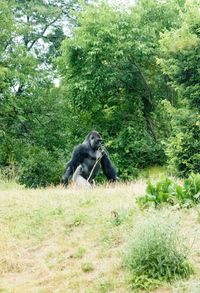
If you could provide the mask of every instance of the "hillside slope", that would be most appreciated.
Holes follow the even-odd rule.
[[[120,293],[131,292],[128,284],[129,274],[123,266],[123,254],[138,216],[142,219],[150,217],[156,211],[139,211],[134,198],[145,192],[145,182],[138,181],[130,184],[122,184],[98,187],[90,189],[77,189],[73,187],[66,189],[60,187],[34,190],[24,189],[18,186],[11,186],[1,190],[0,197],[0,292],[49,292],[77,292],[92,293],[111,292]],[[190,258],[196,268],[196,274],[189,280],[165,285],[153,292],[200,292],[200,238],[199,209],[181,210],[174,210],[170,208],[166,208],[159,211],[167,219],[169,215],[179,219],[181,231],[191,249]]]

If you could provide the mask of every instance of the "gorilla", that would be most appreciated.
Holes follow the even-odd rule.
[[[100,135],[97,131],[91,131],[87,136],[83,142],[83,143],[76,146],[72,154],[72,158],[67,164],[61,181],[64,186],[68,185],[70,177],[72,177],[72,180],[77,184],[83,186],[90,186],[94,181],[94,179],[97,175],[101,166],[104,174],[109,181],[113,182],[117,180],[117,175],[116,171],[111,162],[107,152],[102,145],[102,139]]]

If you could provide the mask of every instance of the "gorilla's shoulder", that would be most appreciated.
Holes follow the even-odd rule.
[[[84,153],[88,151],[88,148],[86,144],[83,143],[78,145],[74,148],[74,153]]]

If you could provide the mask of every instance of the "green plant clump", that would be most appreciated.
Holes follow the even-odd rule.
[[[200,202],[200,174],[191,174],[188,178],[183,181],[183,186],[180,185],[174,182],[174,180],[167,178],[156,183],[155,185],[150,182],[148,183],[145,196],[139,197],[137,201],[138,205],[142,208],[148,207],[152,205],[154,206],[158,206],[165,203],[173,205],[177,204],[182,207],[190,207]]]
[[[94,270],[93,264],[89,262],[84,262],[86,263],[82,263],[81,267],[83,272],[90,272]]]
[[[157,286],[163,281],[168,281],[166,282],[183,278],[188,278],[193,271],[192,267],[187,260],[186,248],[180,243],[183,243],[178,235],[177,230],[174,225],[165,222],[164,220],[154,216],[151,220],[136,225],[135,232],[130,242],[125,259],[125,263],[131,274],[130,284],[133,289],[138,289],[149,290]]]

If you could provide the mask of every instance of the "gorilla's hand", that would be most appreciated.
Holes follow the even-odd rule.
[[[65,178],[64,175],[61,179],[61,183],[65,188],[67,186],[69,182],[68,178]]]

